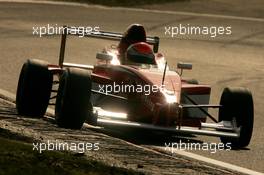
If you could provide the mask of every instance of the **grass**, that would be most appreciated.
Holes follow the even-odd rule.
[[[75,175],[87,175],[114,174],[119,175],[123,174],[130,175],[139,174],[139,173],[129,170],[121,168],[113,167],[108,166],[104,164],[93,160],[89,160],[84,156],[77,155],[69,152],[47,151],[40,154],[38,151],[32,151],[33,147],[32,144],[18,141],[11,140],[0,136],[0,175],[21,175],[19,174],[36,175],[34,174],[42,175],[46,174],[53,175],[61,174],[66,175],[74,174]]]
[[[191,1],[189,0],[59,0],[62,1],[66,1],[75,2],[91,4],[95,4],[109,6],[116,6],[129,7],[133,7],[143,5],[160,4],[172,2],[178,2]]]

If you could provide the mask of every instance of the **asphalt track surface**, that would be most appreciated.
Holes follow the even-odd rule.
[[[264,172],[263,160],[264,152],[263,142],[264,138],[263,100],[264,96],[264,25],[263,21],[245,20],[187,15],[164,13],[156,13],[141,11],[137,11],[122,9],[115,9],[92,7],[87,7],[17,3],[9,3],[1,2],[0,9],[0,84],[2,89],[15,93],[20,69],[25,60],[29,58],[36,58],[46,60],[52,63],[57,63],[59,54],[60,36],[51,36],[39,37],[32,34],[32,27],[51,25],[98,26],[103,30],[119,32],[123,32],[128,25],[132,23],[140,23],[146,26],[148,34],[160,36],[161,40],[160,46],[160,50],[166,57],[171,68],[175,68],[176,62],[181,61],[192,62],[194,67],[193,71],[188,71],[184,72],[184,76],[198,79],[200,83],[212,84],[212,92],[211,103],[218,103],[222,91],[225,86],[239,86],[248,87],[253,93],[255,108],[255,120],[253,136],[249,147],[243,150],[219,151],[213,154],[208,151],[194,151],[194,153],[240,166],[262,172]],[[93,39],[70,38],[67,45],[66,60],[78,63],[91,64],[95,62],[95,53],[101,51],[104,47],[116,43],[109,41],[100,41]],[[185,35],[172,38],[165,34],[164,26],[176,26],[180,24],[184,25],[215,26],[232,26],[232,34],[213,38],[206,36],[195,36]],[[175,138],[168,138],[153,140],[146,142],[138,142],[138,144],[145,145],[149,147],[158,146],[164,146],[164,142],[175,142]],[[218,143],[220,139],[209,137],[196,137],[189,140],[202,141],[209,143]],[[134,141],[131,137],[129,141]]]

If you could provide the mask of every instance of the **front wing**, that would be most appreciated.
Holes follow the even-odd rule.
[[[178,134],[193,134],[198,135],[215,136],[222,137],[239,138],[240,136],[239,134],[240,128],[236,128],[231,122],[227,121],[223,121],[216,123],[201,123],[201,127],[200,128],[192,127],[178,126],[172,127],[167,127],[159,126],[151,124],[143,123],[128,121],[126,119],[126,114],[124,113],[117,113],[104,110],[103,109],[98,107],[94,107],[94,111],[97,116],[97,124],[98,126],[107,127],[127,127],[137,129],[145,129],[149,130],[166,132]]]

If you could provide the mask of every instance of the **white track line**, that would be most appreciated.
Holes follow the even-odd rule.
[[[259,172],[249,169],[235,165],[221,161],[220,161],[206,157],[196,154],[188,152],[182,150],[178,150],[174,148],[173,151],[173,153],[188,157],[193,159],[205,162],[209,164],[211,164],[219,167],[223,167],[223,168],[235,171],[246,174],[253,175],[264,175],[264,173]],[[171,154],[171,149],[170,151],[166,151],[164,147],[153,146],[156,148],[162,151],[163,152],[167,152]]]
[[[15,103],[16,99],[16,98],[15,94],[12,93],[2,89],[0,89],[0,98],[1,98],[10,102]]]
[[[228,163],[216,160],[199,155],[192,153],[180,150],[174,149],[174,153],[184,156],[210,164],[227,169],[245,174],[254,175],[264,175],[264,173],[259,172],[255,171],[245,168]],[[10,100],[11,102],[15,102],[15,95],[5,90],[0,89],[0,97],[6,100]],[[49,108],[48,107],[47,112],[49,115],[54,115],[54,109]],[[162,152],[166,152],[165,151],[164,147],[152,146],[162,151]],[[139,145],[136,145],[140,147],[141,147],[145,149],[146,148]],[[54,118],[46,117],[49,118],[53,120],[54,120]],[[84,127],[88,127],[86,123]]]
[[[165,14],[174,15],[191,16],[198,17],[217,18],[221,19],[238,20],[255,22],[264,22],[264,19],[262,18],[249,17],[245,17],[226,15],[211,14],[203,13],[188,12],[178,11],[170,11],[143,9],[134,8],[114,7],[109,7],[97,5],[90,5],[81,3],[69,2],[46,1],[39,0],[0,0],[0,2],[6,2],[25,3],[45,4],[58,5],[77,6],[81,7],[92,8],[98,8],[110,10],[123,10],[130,11],[143,12],[152,13]]]

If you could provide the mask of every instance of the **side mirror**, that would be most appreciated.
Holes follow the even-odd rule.
[[[185,69],[190,70],[192,69],[192,64],[191,63],[187,63],[179,62],[177,65],[178,70],[179,69],[183,69],[181,70]]]
[[[179,74],[179,72],[177,73],[181,76],[183,72],[183,70],[191,70],[192,68],[192,64],[190,63],[186,63],[180,62],[177,64],[177,68],[181,70]]]
[[[97,53],[96,56],[97,59],[105,61],[111,61],[113,58],[113,56],[106,53],[105,53],[99,52],[101,53]]]

